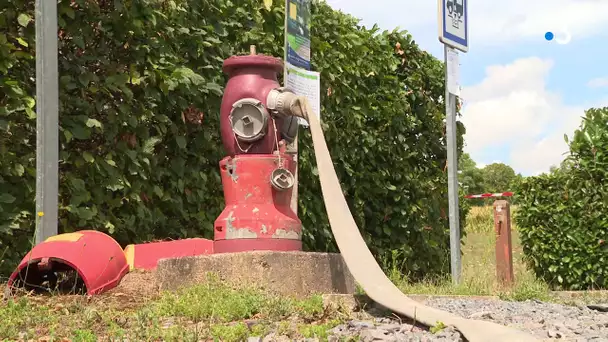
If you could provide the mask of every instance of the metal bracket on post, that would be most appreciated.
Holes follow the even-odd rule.
[[[47,238],[58,234],[58,160],[59,156],[58,121],[58,48],[57,1],[36,0],[35,5],[36,53],[36,101],[37,123],[36,156],[36,210],[37,214],[36,235],[36,243],[42,242]]]
[[[511,227],[510,210],[509,202],[504,200],[496,200],[493,205],[494,222],[496,237],[495,247],[496,253],[496,272],[497,278],[500,284],[506,286],[511,286],[514,281],[512,254]]]

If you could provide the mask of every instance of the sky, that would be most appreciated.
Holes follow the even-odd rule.
[[[464,103],[461,119],[467,128],[465,149],[480,167],[495,162],[506,163],[525,176],[539,174],[560,163],[569,150],[563,135],[571,136],[579,126],[587,108],[608,106],[608,0],[512,0],[508,1],[468,0],[469,31],[470,39],[468,53],[459,53],[461,97]],[[398,27],[409,31],[421,48],[443,60],[443,46],[438,40],[437,0],[326,0],[332,7],[360,19],[362,25],[370,27],[376,24],[383,29],[391,30]],[[547,42],[544,34],[553,31],[555,39]],[[562,41],[569,35],[572,39],[566,44],[558,44],[556,40]]]

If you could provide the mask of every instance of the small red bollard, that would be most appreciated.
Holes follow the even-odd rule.
[[[493,205],[494,220],[494,224],[496,236],[495,248],[496,252],[496,272],[497,278],[500,284],[508,286],[512,285],[514,281],[514,277],[512,255],[511,226],[510,207],[509,202],[505,200],[496,200]]]

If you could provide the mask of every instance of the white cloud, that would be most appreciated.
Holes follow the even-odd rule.
[[[548,74],[553,69],[553,61],[534,57],[516,60],[508,65],[496,65],[486,68],[486,74],[483,80],[474,85],[463,89],[464,110],[463,120],[467,128],[466,148],[478,165],[482,166],[500,158],[522,174],[529,175],[547,171],[553,165],[559,164],[568,148],[563,139],[564,133],[571,134],[579,125],[585,109],[608,104],[608,100],[574,106],[563,104],[560,94],[549,91],[546,83]],[[608,0],[511,0],[504,4],[488,0],[469,0],[471,52],[483,56],[484,52],[477,48],[486,47],[493,55],[488,58],[498,58],[505,52],[522,51],[520,43],[533,42],[542,42],[547,31],[555,32],[556,39],[563,38],[564,31],[568,31],[574,40],[600,35],[608,35]],[[376,23],[383,29],[392,29],[398,26],[410,31],[419,44],[442,59],[441,45],[437,40],[437,0],[424,0],[326,0],[331,5],[364,20],[361,22],[368,27]],[[589,86],[608,86],[608,79],[590,81]],[[492,60],[485,58],[483,62],[493,64]],[[492,151],[497,154],[487,154]]]
[[[563,139],[564,132],[570,134],[580,125],[580,118],[584,113],[584,107],[572,107],[563,104],[559,95],[546,90],[546,79],[553,65],[553,61],[532,57],[517,60],[507,65],[499,65],[486,68],[486,76],[479,84],[463,88],[462,95],[465,103],[462,120],[468,130],[465,137],[466,149],[474,160],[488,163],[480,157],[489,150],[499,150],[506,147],[510,150],[510,158],[508,162],[516,171],[528,175],[546,171],[552,166],[560,163],[568,149]]]
[[[589,86],[587,87],[593,88],[608,87],[608,77],[604,77],[602,78],[596,78],[589,81],[587,85]]]
[[[469,6],[471,45],[502,45],[509,42],[524,40],[543,40],[547,31],[553,31],[557,38],[561,38],[566,30],[572,35],[572,39],[578,39],[605,32],[608,27],[608,0],[512,0],[504,3],[488,0],[469,0]],[[368,26],[378,22],[385,30],[399,26],[413,32],[419,39],[422,35],[437,34],[437,0],[376,0],[372,2],[368,0],[326,0],[332,7],[340,9],[359,18]]]
[[[509,6],[497,6],[494,1],[488,1],[470,0],[471,10],[471,30],[473,40],[479,39],[480,43],[495,43],[499,44],[522,39],[533,39],[538,40],[542,39],[547,31],[551,31],[559,38],[568,32],[574,39],[587,37],[602,32],[602,28],[608,27],[608,23],[605,19],[608,15],[608,1],[600,0],[514,0],[509,2]]]

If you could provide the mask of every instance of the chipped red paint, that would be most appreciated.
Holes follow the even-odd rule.
[[[224,158],[220,163],[221,177],[224,190],[225,202],[225,208],[215,222],[214,236],[215,244],[214,249],[215,253],[253,250],[300,250],[302,229],[301,222],[290,206],[292,190],[278,191],[273,188],[270,182],[270,175],[277,167],[279,163],[279,156],[268,154],[258,154],[256,155],[242,155]],[[281,158],[285,168],[293,173],[295,169],[295,163],[290,155],[282,154]],[[279,243],[278,240],[290,240]]]

